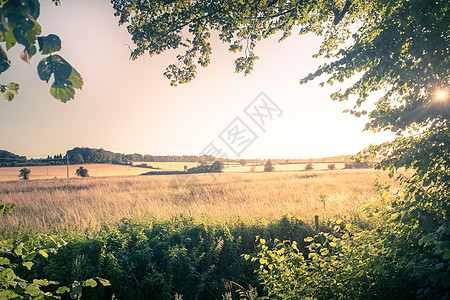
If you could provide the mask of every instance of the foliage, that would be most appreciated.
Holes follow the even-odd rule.
[[[14,167],[14,166],[23,164],[27,162],[27,158],[24,156],[20,156],[5,150],[0,150],[0,167]]]
[[[182,295],[184,300],[195,299],[217,299],[227,291],[222,282],[222,278],[236,282],[243,282],[258,287],[257,277],[253,272],[255,264],[244,259],[241,255],[251,253],[256,249],[256,234],[269,239],[279,236],[285,239],[296,239],[301,241],[312,232],[311,228],[303,222],[292,217],[285,217],[267,225],[259,224],[248,225],[237,221],[227,225],[216,224],[212,221],[199,221],[193,218],[180,216],[164,221],[149,219],[144,220],[126,219],[111,225],[104,224],[98,232],[89,231],[74,233],[66,238],[69,244],[47,259],[36,261],[36,273],[68,285],[73,279],[78,281],[97,276],[110,279],[111,286],[107,293],[101,290],[86,291],[86,296],[90,299],[110,299],[109,293],[113,293],[119,299],[172,299],[174,294]]]
[[[312,159],[308,160],[308,161],[305,167],[305,170],[310,170],[314,169],[313,164],[313,160]]]
[[[334,170],[336,166],[334,163],[329,163],[331,164],[327,164],[329,165],[327,166],[329,170]]]
[[[70,158],[71,163],[76,164],[83,164],[85,162],[82,155],[78,153],[76,154],[71,157]]]
[[[5,0],[0,3],[0,16],[2,20],[0,27],[0,74],[9,69],[11,62],[6,52],[17,44],[21,44],[24,48],[20,55],[21,59],[28,63],[32,57],[38,53],[39,46],[39,52],[43,55],[48,55],[39,62],[37,70],[40,79],[47,82],[53,77],[53,82],[49,91],[53,97],[64,102],[74,98],[75,93],[75,89],[82,89],[83,81],[77,70],[70,65],[65,59],[58,55],[53,53],[61,50],[61,41],[59,37],[53,34],[46,36],[41,35],[42,30],[40,24],[36,22],[40,14],[40,4],[38,0]],[[5,100],[11,101],[18,92],[20,86],[16,83],[11,83],[7,84],[0,84],[0,90]],[[57,6],[60,1],[53,1]],[[6,46],[6,51],[2,48]]]
[[[368,160],[364,160],[360,158],[356,157],[357,158],[353,158],[353,161],[344,163],[344,169],[360,169],[371,168],[374,166]]]
[[[117,153],[103,149],[99,149],[84,147],[76,147],[72,149],[67,151],[69,157],[73,157],[79,154],[83,159],[85,163],[103,163],[126,164],[133,162],[196,162],[200,161],[205,156],[208,160],[215,161],[214,157],[206,155],[202,156],[186,155],[180,156],[176,156],[168,155],[164,156],[144,155],[135,153],[133,154],[127,154]]]
[[[0,299],[60,299],[60,295],[68,293],[72,299],[81,299],[83,292],[83,287],[97,287],[97,280],[104,286],[110,285],[109,281],[98,277],[96,279],[90,278],[81,282],[75,281],[69,286],[60,286],[58,282],[45,279],[37,279],[31,270],[39,256],[46,258],[52,253],[56,253],[56,249],[66,244],[66,242],[56,235],[41,235],[36,240],[31,239],[28,235],[24,235],[21,239],[17,240],[12,239],[6,240],[0,240]],[[10,203],[6,204],[1,204],[0,198],[0,215],[5,211],[11,213],[14,205]],[[22,277],[18,274],[25,274]]]
[[[82,177],[89,177],[89,175],[88,170],[81,166],[82,167],[79,167],[76,171],[76,175]]]
[[[22,168],[19,173],[19,178],[23,180],[29,180],[30,175],[31,171],[27,168]]]
[[[275,167],[273,165],[271,160],[269,160],[265,163],[264,168],[264,172],[271,172],[275,171]]]
[[[186,173],[218,173],[223,171],[225,166],[223,162],[219,161],[215,161],[214,163],[210,164],[203,164],[199,166],[187,169]]]

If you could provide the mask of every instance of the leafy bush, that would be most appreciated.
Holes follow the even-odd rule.
[[[64,240],[55,235],[40,235],[35,239],[31,239],[28,235],[24,235],[23,237],[17,240],[13,239],[4,240],[0,240],[0,299],[60,299],[60,295],[68,293],[72,299],[81,299],[83,292],[83,287],[96,287],[99,281],[104,286],[110,286],[109,281],[101,278],[88,278],[83,281],[73,281],[69,286],[62,286],[56,281],[45,279],[39,279],[35,269],[31,270],[39,256],[46,258],[52,253],[56,253],[56,250],[66,244]],[[4,212],[12,213],[13,203],[2,204],[0,199],[0,215]]]
[[[89,177],[89,175],[88,170],[81,166],[82,167],[79,167],[76,171],[76,175],[82,177]]]
[[[19,178],[23,180],[29,180],[30,175],[31,171],[27,168],[22,168],[19,173]]]
[[[303,239],[314,232],[310,226],[295,218],[288,216],[265,225],[256,223],[252,225],[237,220],[228,226],[206,222],[201,222],[189,217],[178,217],[166,221],[125,219],[115,225],[105,225],[96,233],[73,234],[67,238],[68,244],[46,260],[40,259],[36,264],[36,273],[68,285],[73,280],[81,281],[91,277],[109,278],[111,286],[108,290],[102,289],[89,290],[84,292],[88,299],[111,299],[110,294],[116,295],[118,299],[172,299],[175,294],[182,295],[184,300],[193,299],[217,299],[226,292],[222,279],[230,280],[234,282],[259,286],[257,277],[253,271],[257,266],[254,262],[246,261],[241,255],[255,253],[256,249],[256,235],[271,239],[278,236],[284,239],[298,240],[302,244]]]
[[[275,167],[273,165],[271,160],[269,160],[265,163],[264,168],[264,172],[271,172],[275,171]]]
[[[313,159],[309,160],[305,167],[305,170],[310,170],[314,169],[313,164],[313,160],[311,160]]]

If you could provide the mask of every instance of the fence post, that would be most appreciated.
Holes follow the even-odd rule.
[[[319,229],[319,216],[317,215],[315,215],[315,226],[317,232]]]

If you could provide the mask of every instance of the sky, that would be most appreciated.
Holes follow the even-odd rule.
[[[62,50],[57,53],[71,63],[83,77],[84,85],[82,91],[77,90],[74,100],[64,103],[52,98],[49,92],[51,83],[46,83],[38,78],[36,67],[42,57],[36,54],[29,65],[18,58],[23,46],[16,46],[8,52],[13,67],[1,75],[0,82],[5,83],[13,81],[20,84],[19,94],[11,103],[0,99],[0,149],[29,157],[42,157],[63,153],[75,147],[101,148],[116,152],[161,155],[183,155],[216,154],[220,157],[241,158],[315,158],[356,153],[370,144],[376,144],[392,139],[393,134],[362,131],[367,120],[343,113],[344,109],[353,107],[352,103],[332,101],[328,96],[340,88],[336,85],[319,88],[320,79],[300,86],[299,80],[317,68],[324,61],[312,58],[319,48],[320,39],[312,35],[302,36],[294,35],[279,44],[275,36],[261,42],[256,48],[256,53],[260,58],[249,76],[234,72],[234,60],[239,56],[227,51],[228,46],[219,41],[215,33],[212,38],[213,52],[210,65],[206,68],[199,67],[196,79],[190,83],[173,87],[163,74],[167,66],[176,61],[174,49],[153,58],[147,54],[135,61],[128,59],[133,44],[125,26],[119,26],[109,0],[63,0],[61,6],[55,7],[50,0],[42,0],[39,21],[44,35],[54,33],[62,39]]]

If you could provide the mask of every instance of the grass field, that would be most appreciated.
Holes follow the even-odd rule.
[[[143,173],[148,172],[149,168],[134,167],[125,165],[103,164],[83,164],[81,165],[69,165],[69,177],[76,177],[75,172],[81,166],[85,167],[89,171],[89,175],[95,177],[118,176],[124,176],[139,175]],[[26,167],[31,170],[30,176],[30,180],[40,179],[44,179],[67,178],[67,167],[64,165],[58,165],[56,166],[36,166]],[[4,167],[0,169],[0,181],[6,181],[19,180],[19,171],[24,167]]]
[[[129,176],[142,174],[150,171],[154,172],[163,171],[183,171],[185,165],[189,168],[198,166],[198,163],[186,162],[134,162],[132,166],[126,165],[104,164],[93,164],[69,165],[69,177],[76,177],[75,172],[80,166],[87,168],[91,177]],[[31,172],[30,180],[41,179],[67,178],[67,167],[64,165],[58,165],[56,166],[37,166],[27,167]],[[24,167],[4,167],[0,169],[0,181],[10,181],[19,180],[18,173]],[[289,171],[300,171],[305,170],[306,163],[296,163],[294,164],[286,164],[274,165],[277,172]],[[243,173],[251,171],[251,165],[243,166],[236,164],[225,164],[224,173]],[[328,169],[328,163],[313,163],[314,170],[324,170]],[[262,172],[264,168],[263,164],[256,166],[256,172]],[[336,163],[336,169],[344,169],[344,163]],[[147,167],[140,167],[141,164],[146,164]],[[147,168],[152,166],[154,169]]]
[[[155,217],[159,219],[166,219],[178,215],[191,215],[223,222],[238,218],[244,220],[259,219],[272,220],[288,214],[313,221],[315,213],[325,217],[335,215],[352,216],[362,204],[370,203],[379,192],[379,186],[391,182],[386,173],[370,170],[337,170],[333,171],[254,173],[234,174],[230,173],[214,174],[143,176],[63,179],[5,182],[0,182],[0,198],[5,202],[14,202],[16,206],[13,215],[0,215],[0,227],[3,232],[6,228],[39,229],[98,226],[102,221],[113,222],[125,217]]]

